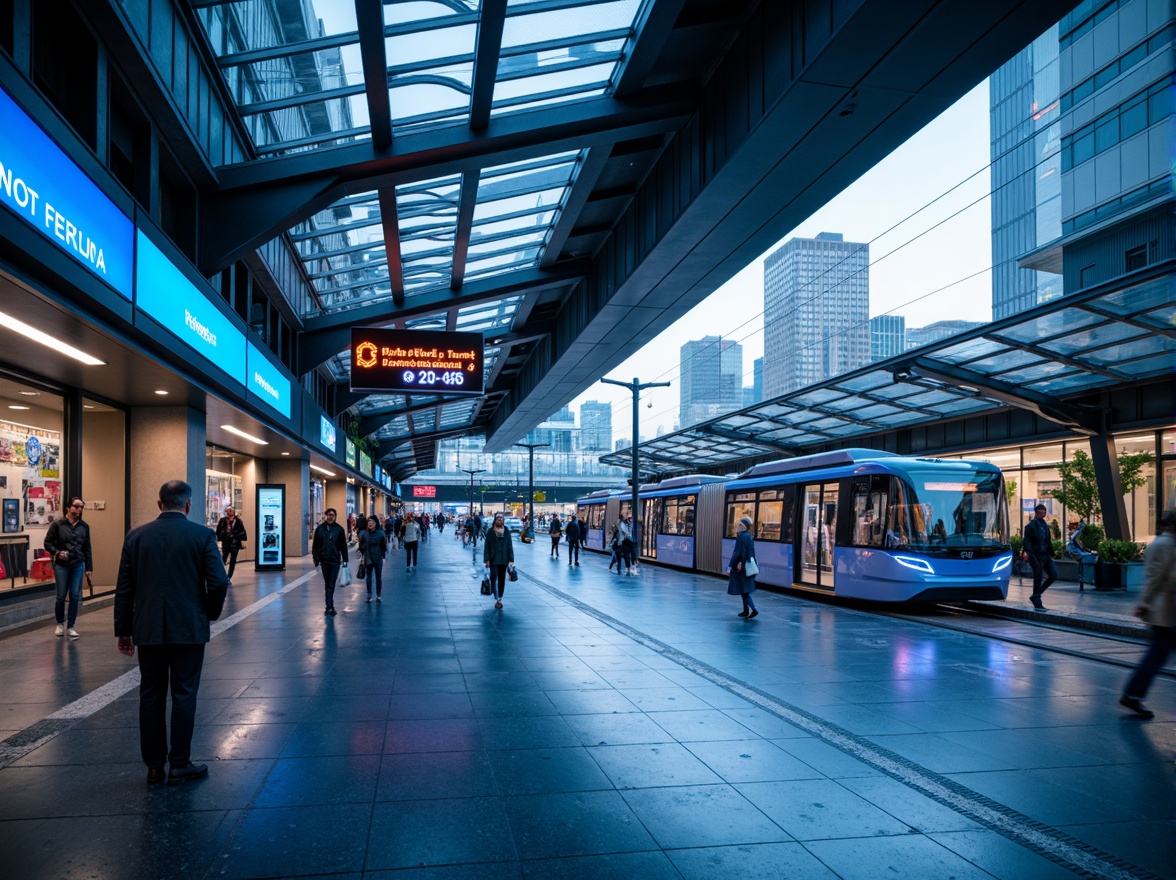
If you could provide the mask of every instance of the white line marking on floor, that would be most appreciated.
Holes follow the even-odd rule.
[[[43,745],[74,724],[92,715],[137,687],[140,681],[140,671],[136,666],[115,679],[47,716],[44,720],[10,736],[9,740],[19,740],[16,744],[8,745],[0,742],[0,770]],[[308,581],[317,573],[312,570],[274,592],[263,597],[228,617],[211,623],[211,638],[215,639],[219,635]],[[31,741],[23,742],[28,733],[39,727],[44,727],[44,733]]]

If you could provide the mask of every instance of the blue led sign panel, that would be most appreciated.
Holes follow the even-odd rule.
[[[0,202],[92,273],[110,285],[129,301],[133,291],[134,228],[132,222],[4,91],[0,89]]]
[[[251,343],[247,343],[247,389],[284,417],[289,418],[291,406],[290,382],[282,373],[264,354]]]
[[[244,335],[159,249],[140,229],[137,236],[138,249],[135,274],[136,292],[136,306],[188,346],[242,385],[246,385],[246,341]],[[285,394],[287,416],[289,409],[288,382]]]
[[[320,416],[320,443],[328,449],[334,451],[336,447],[336,431],[334,423],[325,416]]]

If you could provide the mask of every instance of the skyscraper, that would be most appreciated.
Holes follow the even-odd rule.
[[[587,401],[580,406],[581,442],[581,448],[585,450],[592,450],[611,451],[613,446],[612,441],[612,404],[595,401]]]
[[[942,320],[917,328],[906,328],[905,335],[905,349],[912,349],[933,342],[939,341],[962,332],[981,326],[985,323],[960,320]]]
[[[686,426],[741,408],[743,404],[742,375],[742,345],[716,336],[708,336],[685,343],[680,350],[680,424]]]
[[[765,328],[765,361],[763,393],[766,400],[864,365],[870,361],[869,294],[869,244],[845,242],[841,233],[822,233],[813,239],[793,238],[767,257],[764,264]]]
[[[1008,167],[993,166],[993,318],[1014,314],[1048,298],[1098,286],[1138,288],[1134,295],[1147,295],[1140,285],[1170,283],[1170,278],[1156,278],[1153,266],[1176,256],[1176,233],[1171,186],[1173,92],[1170,84],[1174,71],[1170,3],[1082,3],[994,74],[991,80],[993,151]],[[1049,279],[1050,287],[1042,294],[1042,278]],[[1017,230],[1002,238],[997,230]],[[1039,279],[1036,288],[1026,279]]]
[[[871,349],[871,362],[885,359],[901,353],[906,350],[906,338],[905,317],[898,315],[887,314],[874,317],[870,321]]]

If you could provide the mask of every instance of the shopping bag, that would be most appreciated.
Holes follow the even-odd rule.
[[[344,561],[341,565],[337,585],[346,587],[352,583],[352,577],[348,562]]]
[[[509,581],[513,582],[517,582],[518,578],[518,574],[516,569],[514,567],[510,567],[507,572]]]
[[[366,577],[366,565],[364,561],[361,561],[357,569],[356,574],[356,579],[363,581]]]
[[[488,576],[482,578],[480,590],[481,595],[492,595],[492,590],[490,580]]]

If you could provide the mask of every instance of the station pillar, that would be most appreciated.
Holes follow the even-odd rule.
[[[130,485],[129,524],[131,529],[157,518],[160,512],[157,504],[160,486],[171,480],[185,480],[193,489],[192,503],[189,520],[206,523],[206,414],[187,406],[132,407],[129,419],[129,481]]]
[[[1097,483],[1103,524],[1107,538],[1119,540],[1131,540],[1131,528],[1126,509],[1113,435],[1106,433],[1089,437],[1091,456]]]

